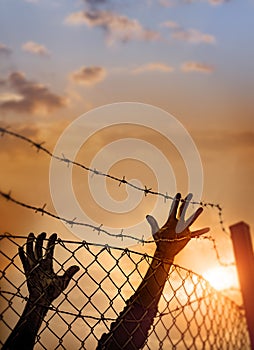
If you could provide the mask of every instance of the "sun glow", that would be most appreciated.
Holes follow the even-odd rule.
[[[238,281],[236,272],[229,268],[225,267],[215,267],[210,269],[203,273],[203,277],[210,283],[212,287],[220,291],[228,289],[233,287],[237,287],[238,285]]]

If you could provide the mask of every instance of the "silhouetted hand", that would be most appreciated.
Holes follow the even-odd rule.
[[[177,194],[173,202],[168,219],[163,227],[159,228],[158,224],[154,217],[148,215],[147,220],[151,227],[153,236],[157,247],[153,258],[145,275],[137,289],[130,299],[126,302],[126,306],[115,321],[111,325],[109,333],[103,335],[98,344],[97,350],[107,349],[108,350],[116,349],[121,350],[135,350],[143,348],[148,336],[148,333],[158,309],[158,304],[166,282],[168,278],[169,271],[175,256],[182,250],[192,237],[196,237],[209,231],[209,228],[202,229],[194,232],[190,232],[189,228],[204,210],[200,207],[188,220],[184,220],[188,205],[192,198],[191,193],[181,202],[181,195]]]
[[[158,224],[156,220],[153,216],[149,215],[146,217],[151,227],[153,236],[157,246],[157,251],[162,259],[168,260],[172,262],[175,256],[184,248],[191,238],[196,237],[208,232],[210,228],[205,228],[192,232],[188,229],[195,221],[203,211],[201,207],[187,220],[185,222],[185,215],[189,204],[192,198],[192,194],[188,194],[188,196],[183,200],[181,200],[181,195],[179,192],[175,197],[170,210],[169,216],[167,221],[162,228],[159,228]]]
[[[66,270],[66,272],[61,276],[56,275],[53,270],[53,258],[55,243],[57,236],[56,234],[52,234],[49,238],[45,252],[43,255],[43,241],[46,237],[46,233],[41,233],[36,239],[33,233],[30,233],[27,240],[26,251],[26,255],[22,247],[19,248],[19,255],[26,275],[29,294],[29,300],[33,302],[37,302],[42,305],[49,306],[54,299],[55,299],[65,290],[74,274],[79,270],[79,266],[72,266]]]

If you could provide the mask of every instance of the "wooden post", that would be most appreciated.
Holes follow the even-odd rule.
[[[243,300],[246,316],[247,323],[250,339],[251,345],[251,349],[254,349],[254,257],[252,245],[249,225],[243,222],[240,222],[230,226],[231,236],[233,242],[233,246],[239,279]]]

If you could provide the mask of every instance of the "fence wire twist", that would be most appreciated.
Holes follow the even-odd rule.
[[[64,163],[69,167],[70,164],[88,172],[92,173],[92,175],[103,176],[119,183],[119,187],[123,184],[134,188],[135,190],[143,192],[145,196],[150,195],[158,196],[163,198],[165,202],[169,200],[175,199],[167,193],[160,193],[145,185],[144,188],[139,187],[128,181],[125,176],[119,178],[107,173],[104,173],[99,170],[90,168],[84,164],[68,159],[63,153],[61,156],[53,154],[50,150],[43,146],[45,142],[36,142],[29,138],[21,134],[9,130],[5,127],[0,127],[1,136],[8,135],[21,140],[36,148],[37,152],[41,151],[45,153],[50,157]],[[103,224],[97,227],[85,222],[79,222],[76,217],[72,219],[58,216],[57,214],[50,212],[46,209],[47,204],[45,203],[40,207],[22,202],[18,200],[11,195],[11,191],[7,192],[0,190],[0,196],[18,205],[35,211],[35,213],[41,213],[41,215],[46,215],[66,223],[72,227],[75,225],[87,227],[92,229],[98,232],[98,234],[102,233],[109,236],[118,238],[122,240],[125,238],[131,239],[135,242],[143,243],[154,243],[154,240],[145,240],[143,236],[140,238],[129,235],[124,233],[124,229],[120,229],[119,233],[115,234],[104,229]],[[223,211],[221,205],[203,201],[201,202],[191,201],[190,203],[194,205],[198,205],[202,207],[208,207],[217,209],[220,226],[223,232],[229,235],[225,227],[223,219]],[[236,264],[233,262],[224,262],[221,258],[216,241],[212,236],[203,236],[202,239],[206,239],[212,242],[213,248],[215,252],[216,258],[220,265],[225,266],[231,266]]]
[[[45,319],[37,337],[35,349],[95,349],[98,341],[103,333],[108,332],[111,324],[118,316],[125,305],[126,300],[134,293],[150,265],[152,257],[126,249],[117,248],[85,242],[69,241],[58,239],[55,250],[54,269],[57,274],[62,274],[71,265],[78,265],[81,269],[73,278],[68,288],[53,303]],[[199,275],[177,265],[172,265],[159,305],[158,311],[151,328],[144,349],[250,349],[248,334],[244,312],[238,305],[215,290]],[[20,245],[25,245],[24,241],[26,237],[2,235],[1,240],[0,258],[2,271],[0,280],[1,286],[1,302],[0,306],[1,330],[0,341],[2,345],[22,313],[28,295],[25,278],[17,252]]]

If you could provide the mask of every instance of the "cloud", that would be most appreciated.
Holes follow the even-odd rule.
[[[195,44],[203,43],[208,44],[212,44],[216,43],[216,37],[210,34],[204,33],[196,29],[190,28],[191,29],[186,29],[180,26],[177,22],[169,20],[162,23],[161,22],[161,27],[165,27],[170,29],[172,33],[171,35],[173,39],[184,41]]]
[[[1,93],[0,96],[0,104],[3,103],[4,103],[8,102],[13,101],[17,102],[22,100],[23,99],[22,95],[21,95],[14,93],[6,92],[8,93]]]
[[[174,69],[173,67],[163,63],[159,62],[151,62],[153,63],[148,63],[144,65],[140,66],[136,68],[132,71],[133,74],[137,74],[147,72],[152,72],[154,71],[168,73],[173,71]]]
[[[109,43],[119,40],[123,42],[127,42],[131,40],[158,40],[160,36],[158,32],[152,31],[148,29],[143,28],[139,21],[135,19],[131,19],[126,16],[117,14],[117,13],[110,11],[103,11],[94,9],[94,10],[83,11],[75,12],[71,14],[66,18],[65,23],[71,25],[86,25],[91,28],[94,27],[98,27],[102,29],[105,33],[107,37]]]
[[[184,72],[188,73],[193,72],[210,73],[214,71],[214,67],[211,65],[210,65],[203,63],[192,61],[187,61],[189,62],[184,62],[181,67],[181,70]]]
[[[49,56],[50,54],[48,50],[45,46],[32,41],[28,41],[22,45],[22,49],[27,52],[37,55],[44,56]]]
[[[71,79],[75,82],[80,84],[91,85],[95,84],[101,81],[105,78],[106,74],[106,70],[102,67],[97,66],[93,66],[89,67],[83,66],[78,70],[72,73],[71,74]]]
[[[208,0],[209,3],[213,5],[220,5],[224,3],[231,1],[229,0]]]
[[[200,2],[206,2],[212,5],[219,5],[223,4],[227,2],[229,2],[232,0],[183,0],[181,1],[180,1],[181,3],[186,4],[192,4]],[[179,4],[179,1],[179,0],[178,0],[178,4],[177,1],[174,1],[174,5]],[[166,1],[168,0],[164,0]]]
[[[223,4],[232,1],[230,0],[158,0],[158,4],[163,7],[175,7],[181,5],[189,5],[202,2],[205,2],[209,4],[214,6]]]
[[[84,0],[85,3],[92,7],[98,5],[105,4],[109,2],[108,0]]]
[[[1,95],[0,100],[0,109],[4,111],[12,111],[20,113],[43,113],[50,112],[61,107],[65,107],[67,103],[67,99],[54,93],[52,93],[48,87],[44,85],[27,79],[23,73],[15,71],[11,73],[3,83],[7,87],[12,88],[10,89],[16,93],[6,93]]]
[[[159,5],[163,6],[164,7],[170,7],[174,5],[174,2],[171,0],[158,0]]]
[[[215,37],[212,35],[203,33],[195,29],[190,29],[186,30],[182,29],[177,29],[172,33],[172,37],[177,40],[180,40],[185,41],[191,43],[197,44],[199,43],[214,44],[216,41]]]
[[[4,55],[9,56],[12,52],[12,50],[4,44],[0,43],[0,55]]]
[[[161,24],[161,26],[173,29],[179,28],[179,24],[177,22],[173,21],[169,21],[171,20],[164,22]]]

